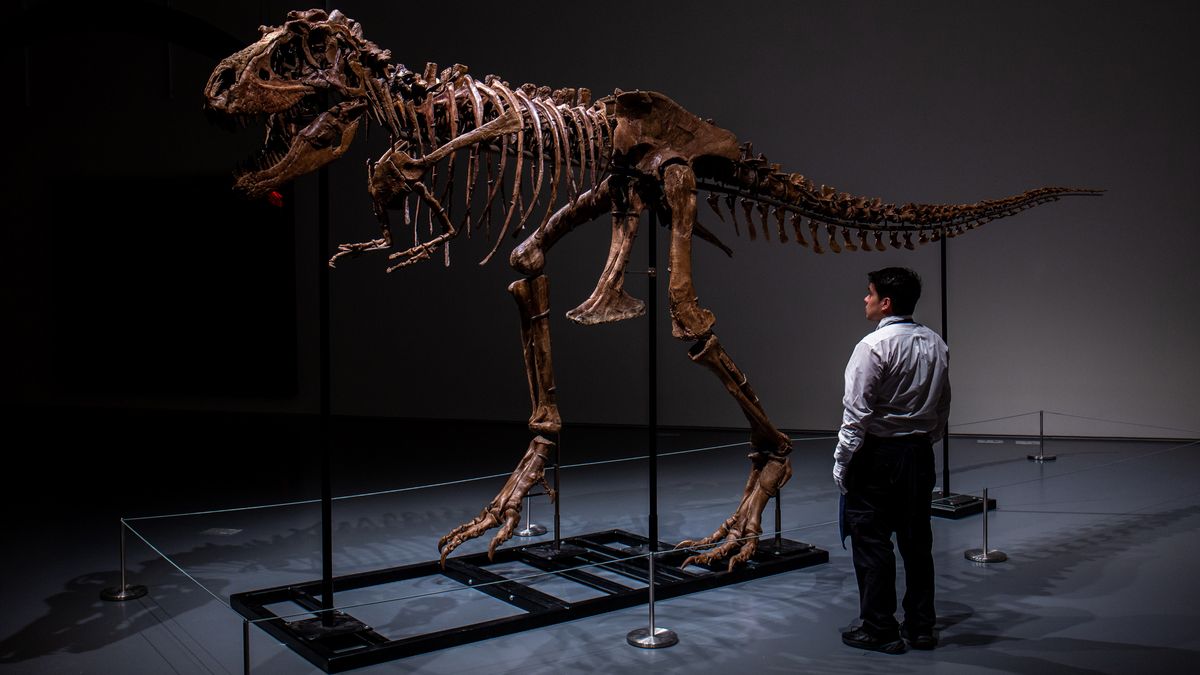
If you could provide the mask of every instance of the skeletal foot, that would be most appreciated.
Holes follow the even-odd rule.
[[[609,323],[641,316],[645,313],[645,306],[644,302],[631,296],[622,289],[609,289],[593,295],[576,308],[567,312],[567,317],[574,322],[584,325],[590,325],[604,323]]]
[[[527,451],[496,497],[470,522],[460,525],[438,540],[440,563],[444,567],[447,556],[464,542],[477,537],[499,525],[500,529],[492,539],[488,549],[488,555],[491,560],[498,546],[511,538],[520,520],[522,500],[536,482],[542,484],[553,501],[555,495],[544,479],[544,467],[554,443],[538,435],[531,442]]]
[[[750,559],[757,550],[758,538],[762,533],[761,522],[762,513],[768,501],[790,479],[792,472],[789,458],[762,452],[756,452],[750,455],[753,464],[741,503],[732,515],[711,535],[699,540],[686,540],[679,543],[675,549],[717,547],[711,550],[693,555],[684,560],[681,568],[693,564],[706,565],[725,558],[736,550],[737,552],[728,562],[728,571],[732,571],[735,566]]]

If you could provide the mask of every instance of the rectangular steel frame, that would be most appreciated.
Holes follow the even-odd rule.
[[[639,550],[648,551],[648,538],[621,530],[609,530],[563,539],[557,551],[550,542],[498,550],[492,562],[482,553],[448,559],[444,570],[437,560],[333,578],[334,593],[440,574],[523,610],[520,614],[393,640],[368,629],[315,638],[299,624],[312,624],[312,620],[288,622],[266,608],[274,603],[292,602],[309,611],[321,609],[321,580],[241,593],[231,596],[231,607],[323,671],[333,673],[635,606],[648,602],[648,586],[634,588],[596,574],[579,566],[602,563],[607,570],[646,585],[650,581],[647,557],[628,559]],[[730,572],[722,565],[678,569],[689,553],[660,543],[661,554],[655,566],[655,599],[669,598],[829,562],[828,552],[814,546],[777,537],[763,537],[754,558]],[[606,594],[581,601],[569,602],[488,571],[486,566],[517,561]]]
[[[983,513],[984,507],[982,498],[971,495],[953,493],[944,497],[940,491],[935,490],[931,502],[931,515],[935,517],[956,520],[969,516]],[[996,499],[988,499],[987,510],[996,510]]]

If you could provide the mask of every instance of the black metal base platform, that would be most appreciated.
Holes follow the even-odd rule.
[[[983,499],[977,496],[954,493],[945,496],[939,491],[935,491],[932,496],[931,509],[931,516],[950,519],[958,519],[983,512]],[[987,506],[989,510],[996,510],[996,500],[989,498]]]
[[[288,622],[267,608],[276,603],[292,602],[307,610],[320,610],[320,581],[235,594],[231,598],[232,607],[249,620],[265,620],[256,624],[326,673],[338,672],[643,604],[648,601],[648,558],[628,559],[630,550],[645,550],[649,543],[645,537],[618,529],[563,539],[558,550],[548,543],[498,550],[492,562],[482,553],[449,559],[444,569],[434,561],[333,578],[335,593],[435,575],[445,576],[522,610],[522,614],[391,640],[366,626],[354,631],[334,630],[324,634],[314,628],[319,618]],[[763,536],[755,557],[730,573],[723,565],[678,567],[689,553],[685,551],[662,553],[656,566],[655,599],[669,598],[828,562],[828,552],[811,545]],[[520,562],[605,594],[588,600],[569,602],[491,572],[486,567],[511,562]],[[609,572],[638,582],[638,589],[579,566],[599,563]],[[338,612],[339,626],[354,622],[353,618]],[[660,551],[671,547],[660,543]]]

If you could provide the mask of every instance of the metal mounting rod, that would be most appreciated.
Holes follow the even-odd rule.
[[[949,339],[948,332],[947,270],[947,238],[944,233],[940,238],[940,267],[941,285],[940,292],[941,306],[942,340],[948,344]],[[947,498],[951,495],[950,480],[950,460],[949,453],[950,447],[949,422],[947,417],[942,436],[943,450],[943,466],[942,497]]]
[[[121,602],[135,599],[145,596],[149,590],[144,585],[127,585],[126,572],[127,567],[126,556],[126,525],[122,518],[120,522],[119,555],[121,577],[119,586],[106,588],[100,594],[101,599],[114,602]]]
[[[775,506],[775,541],[776,551],[778,552],[782,551],[781,512],[781,496],[782,490],[778,489],[774,498]]]
[[[657,280],[656,268],[657,248],[656,213],[652,208],[649,212],[648,245],[648,278],[649,290],[647,299],[648,331],[648,389],[649,505],[648,527],[649,565],[648,592],[649,622],[647,627],[631,630],[626,637],[628,644],[636,647],[650,649],[669,647],[678,642],[678,637],[673,631],[655,626],[655,561],[658,548],[657,479]]]
[[[321,620],[323,625],[332,626],[334,601],[332,550],[332,490],[331,479],[332,463],[331,454],[331,380],[330,293],[329,267],[325,262],[325,254],[329,245],[330,223],[330,188],[328,167],[321,167],[318,172],[317,208],[318,226],[317,251],[319,275],[319,310],[318,314],[319,330],[319,431],[318,436],[321,477],[321,548],[322,570],[322,607]]]
[[[1056,460],[1056,455],[1044,455],[1044,410],[1039,410],[1039,449],[1037,455],[1027,455],[1028,460],[1040,462],[1051,461]]]
[[[516,532],[514,536],[525,537],[536,537],[545,534],[547,530],[546,526],[531,522],[531,516],[532,504],[530,495],[526,495],[524,509],[526,517],[526,524],[524,528]]]
[[[561,462],[562,434],[561,429],[556,436],[554,467],[554,482],[553,487],[555,495],[553,500],[554,512],[553,522],[554,534],[553,550],[558,551],[561,547],[561,493],[560,484]]]
[[[964,557],[975,562],[982,563],[993,563],[1006,561],[1009,557],[1001,551],[993,549],[989,549],[988,534],[988,488],[983,489],[983,549],[970,549],[964,552]]]

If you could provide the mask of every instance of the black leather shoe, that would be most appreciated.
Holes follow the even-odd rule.
[[[901,624],[900,631],[902,638],[908,642],[911,648],[919,650],[931,650],[937,647],[938,640],[931,629],[911,631],[905,626]]]
[[[907,648],[903,640],[895,637],[889,639],[877,636],[860,627],[843,633],[842,638],[843,643],[852,647],[891,654],[900,654],[905,652]]]

